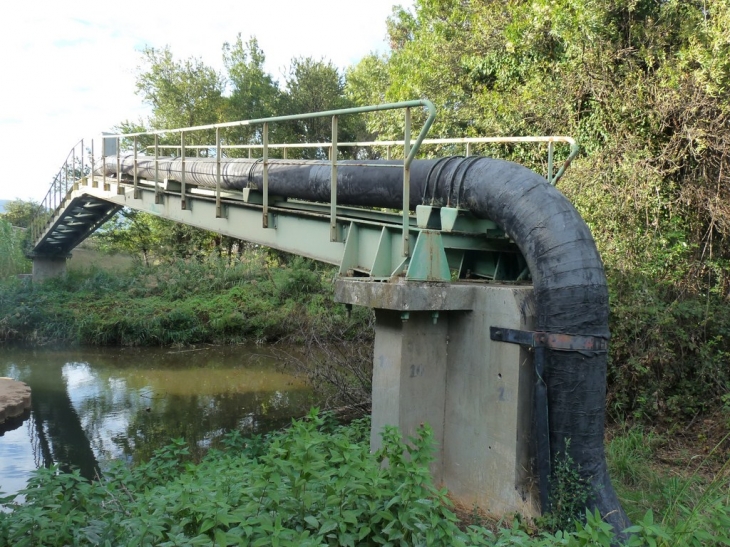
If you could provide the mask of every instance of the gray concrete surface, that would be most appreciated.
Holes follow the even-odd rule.
[[[375,307],[376,333],[374,356],[371,450],[377,450],[381,444],[380,433],[385,425],[397,425],[405,437],[413,435],[422,422],[432,427],[437,445],[432,470],[437,485],[447,487],[454,500],[469,509],[475,506],[497,517],[517,512],[526,515],[539,515],[539,495],[534,471],[534,448],[532,422],[532,390],[534,375],[531,353],[516,345],[490,341],[489,326],[530,330],[534,316],[532,287],[525,286],[465,283],[384,283],[338,279],[335,292],[338,302]],[[434,311],[439,314],[434,324]]]
[[[32,272],[33,282],[41,282],[47,279],[58,277],[65,274],[66,268],[67,256],[63,255],[64,256],[36,256],[32,258],[33,266]]]
[[[31,393],[30,389],[25,383],[2,377],[0,380],[0,425],[7,419],[20,415],[31,407]]]

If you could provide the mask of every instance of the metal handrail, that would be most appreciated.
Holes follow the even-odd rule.
[[[289,115],[204,125],[164,130],[156,130],[144,132],[104,135],[103,139],[117,139],[153,135],[158,135],[196,131],[258,125],[266,123],[275,123],[317,118],[400,109],[408,109],[420,106],[428,109],[429,115],[411,149],[406,161],[409,166],[416,155],[421,144],[433,123],[436,115],[436,108],[430,100],[418,100],[350,108],[295,115]]]
[[[108,135],[102,135],[102,164],[106,166],[106,141],[111,139],[116,141],[117,181],[119,181],[121,169],[121,140],[132,138],[134,145],[134,197],[138,198],[137,155],[138,136],[155,136],[155,170],[157,171],[159,156],[158,135],[179,133],[182,165],[181,190],[181,207],[186,209],[185,160],[185,134],[196,131],[215,130],[217,157],[216,182],[216,215],[221,216],[220,188],[221,182],[220,155],[221,146],[220,129],[256,125],[263,125],[263,207],[263,228],[269,228],[268,201],[268,124],[326,117],[332,117],[332,153],[330,241],[342,240],[337,227],[337,202],[336,198],[337,184],[337,121],[339,116],[399,109],[405,109],[405,120],[404,137],[405,147],[403,167],[403,255],[409,256],[409,206],[410,166],[435,119],[436,107],[426,99],[325,111],[304,114],[280,116],[172,129]],[[51,212],[58,213],[68,192],[68,158],[55,178],[48,193],[42,203],[44,216]],[[428,116],[411,147],[411,108],[422,107],[428,110]],[[48,222],[42,218],[32,221],[33,241],[37,240],[43,229],[47,228]],[[66,173],[65,194],[56,201],[54,190],[57,182],[59,195],[61,174],[65,169]],[[91,172],[93,179],[94,167],[93,139],[92,141]],[[102,179],[107,190],[106,169],[103,169]],[[82,139],[81,144],[81,172],[84,168]],[[70,154],[75,167],[75,146]],[[155,184],[156,197],[159,197],[159,188],[157,180]],[[123,192],[121,185],[117,183],[117,192]]]
[[[550,149],[548,161],[549,166],[547,178],[551,185],[555,186],[564,173],[571,161],[576,157],[580,150],[579,146],[572,137],[564,136],[516,136],[512,137],[480,137],[446,138],[425,139],[421,141],[420,145],[459,144],[466,145],[465,156],[470,156],[470,144],[485,144],[546,143],[564,143],[570,145],[570,152],[557,174],[553,175],[550,167],[552,163]],[[404,140],[380,140],[378,141],[368,141],[346,142],[337,143],[337,147],[362,147],[385,146],[388,153],[386,159],[390,159],[390,146],[403,146]],[[268,149],[281,149],[285,151],[289,149],[324,148],[332,148],[332,143],[325,142],[321,143],[284,143],[268,144]],[[263,148],[263,144],[254,144],[236,145],[220,145],[219,150],[240,149],[249,150],[258,150]],[[185,149],[204,150],[210,150],[213,145],[188,145]],[[158,145],[159,149],[180,150],[180,145]],[[153,146],[148,146],[147,149],[153,149]]]
[[[331,241],[341,240],[337,225],[337,189],[338,149],[342,147],[385,146],[390,160],[390,148],[394,146],[403,147],[405,159],[402,164],[403,172],[403,256],[409,256],[409,215],[410,167],[422,145],[464,144],[466,157],[470,155],[472,144],[548,143],[547,181],[554,186],[580,150],[572,137],[560,136],[493,137],[474,137],[431,139],[425,138],[435,119],[436,109],[428,99],[292,115],[144,132],[102,135],[102,164],[106,165],[106,143],[109,138],[116,144],[117,192],[124,193],[119,180],[121,176],[121,139],[132,139],[134,159],[133,178],[134,198],[139,199],[137,160],[139,137],[154,136],[154,157],[156,175],[160,160],[164,161],[159,154],[161,149],[179,150],[182,163],[181,190],[181,207],[186,210],[185,150],[216,149],[216,216],[221,218],[221,155],[225,150],[236,149],[262,150],[263,180],[262,226],[269,228],[268,189],[269,149],[283,149],[284,159],[288,148],[321,148],[330,150],[331,171],[330,234]],[[76,190],[79,180],[88,173],[92,174],[92,184],[98,184],[93,178],[95,170],[94,139],[91,143],[88,167],[84,162],[84,141],[82,138],[69,152],[41,204],[40,212],[31,225],[33,241],[37,241],[51,218],[62,208],[70,186]],[[349,142],[338,142],[338,116],[383,111],[405,108],[404,138],[400,140]],[[269,143],[269,124],[317,118],[332,117],[332,142],[310,143]],[[262,125],[262,144],[222,144],[220,129]],[[215,145],[189,145],[185,143],[186,133],[215,129]],[[411,110],[415,107],[422,107],[428,110],[428,116],[415,140],[411,139]],[[570,152],[558,172],[554,174],[554,147],[556,143],[570,144]],[[179,145],[160,145],[158,136],[179,133]],[[155,198],[158,203],[162,196],[157,175],[155,179]],[[106,191],[110,189],[105,167],[102,171],[102,182]],[[69,158],[72,164],[73,180],[69,186]],[[80,147],[78,156],[75,150]]]
[[[70,149],[63,163],[54,177],[46,196],[41,200],[39,210],[31,221],[31,235],[34,242],[39,235],[40,225],[38,217],[46,217],[50,211],[58,208],[62,203],[62,196],[68,193],[69,186],[68,181],[68,161],[72,160],[72,169],[75,175],[76,169],[76,148],[80,149],[79,157],[80,171],[83,172],[84,166],[84,139],[81,139]],[[64,183],[62,193],[62,179]]]

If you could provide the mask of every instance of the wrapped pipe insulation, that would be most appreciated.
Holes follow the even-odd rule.
[[[483,157],[449,157],[435,160],[413,160],[411,168],[410,209],[419,204],[447,205],[467,209],[477,217],[494,221],[508,234],[521,250],[531,272],[537,308],[536,330],[543,332],[609,338],[608,317],[608,290],[602,262],[589,229],[572,204],[542,177],[527,168],[511,162]],[[607,356],[605,352],[570,351],[545,349],[545,380],[547,387],[550,451],[552,461],[563,456],[569,439],[568,451],[584,478],[591,482],[593,495],[590,503],[619,533],[631,524],[618,500],[608,475],[603,445],[605,408]],[[337,200],[340,204],[402,209],[403,163],[396,161],[355,161],[338,161]],[[269,160],[269,194],[329,203],[331,163],[325,161]],[[227,189],[262,188],[262,160],[224,158],[221,162],[221,187]],[[185,162],[185,182],[203,187],[216,187],[216,159],[187,158]],[[158,165],[160,179],[181,180],[181,159],[161,158]],[[154,175],[154,158],[138,158],[137,175],[151,180]],[[122,160],[122,175],[132,176],[134,163],[130,156]],[[116,175],[116,158],[107,158],[106,175]]]

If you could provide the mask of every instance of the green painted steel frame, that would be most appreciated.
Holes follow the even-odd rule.
[[[66,197],[58,211],[50,220],[46,237],[62,252],[67,252],[64,242],[74,245],[100,225],[98,219],[76,214],[86,209],[105,208],[110,212],[124,206],[168,219],[339,266],[339,275],[349,277],[360,277],[384,281],[400,275],[409,280],[449,282],[452,278],[469,278],[514,281],[514,266],[511,275],[504,265],[519,262],[521,256],[516,248],[493,223],[473,218],[465,211],[433,208],[430,214],[435,220],[431,227],[419,226],[417,215],[408,217],[410,256],[404,257],[400,248],[402,214],[338,205],[336,213],[337,240],[331,240],[330,205],[292,200],[272,196],[267,208],[268,228],[263,227],[260,220],[264,205],[262,193],[249,189],[243,193],[224,193],[188,187],[184,195],[181,183],[162,185],[141,179],[136,181],[102,182],[102,177],[84,178]],[[88,226],[82,226],[77,236],[66,236],[70,218],[81,224],[88,217]],[[456,218],[444,230],[441,225],[441,217]]]

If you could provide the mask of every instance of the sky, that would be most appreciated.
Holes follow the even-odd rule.
[[[386,20],[394,5],[411,6],[412,0],[209,0],[202,2],[173,2],[130,0],[116,3],[82,0],[63,2],[56,0],[23,0],[4,11],[3,31],[0,35],[0,156],[0,199],[42,199],[70,149],[82,138],[89,139],[111,129],[124,120],[137,121],[149,115],[149,109],[135,92],[135,74],[141,62],[140,51],[146,46],[160,48],[169,45],[176,59],[195,57],[221,71],[223,42],[234,42],[239,32],[245,40],[254,35],[265,54],[267,71],[279,80],[293,57],[326,58],[342,69],[353,64],[372,51],[386,52]]]

